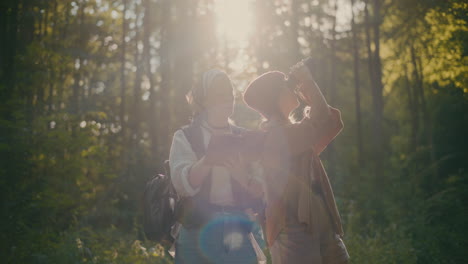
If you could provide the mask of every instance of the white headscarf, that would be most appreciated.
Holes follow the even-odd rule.
[[[203,73],[201,81],[201,85],[197,85],[192,87],[192,89],[186,97],[187,97],[187,101],[191,104],[191,103],[195,103],[196,104],[203,109],[204,107],[202,102],[204,97],[205,97],[215,78],[219,76],[224,75],[228,77],[226,73],[218,69],[211,69]],[[194,113],[195,117],[199,113]]]
[[[203,96],[206,96],[207,91],[211,86],[213,81],[217,76],[222,75],[227,75],[226,73],[218,69],[210,69],[203,74],[202,81]]]

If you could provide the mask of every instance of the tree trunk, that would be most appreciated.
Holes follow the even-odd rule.
[[[418,139],[417,138],[419,128],[418,123],[418,117],[417,104],[414,97],[412,87],[408,73],[408,70],[405,64],[404,68],[405,76],[405,86],[407,94],[408,100],[408,109],[410,117],[411,132],[410,133],[410,152],[413,153],[416,151]]]
[[[375,123],[374,125],[376,141],[376,145],[377,149],[376,154],[378,153],[377,168],[377,175],[382,175],[383,169],[383,159],[382,155],[383,139],[383,132],[382,128],[383,116],[383,93],[382,72],[382,68],[380,54],[380,31],[381,17],[380,13],[381,5],[381,0],[374,0],[374,22],[373,26],[374,36],[374,45],[375,47],[373,59],[374,59],[375,79],[374,96],[373,94],[374,100],[373,100],[375,115]]]
[[[72,95],[71,102],[72,110],[72,114],[76,115],[80,115],[80,95],[82,87],[83,86],[79,83],[84,80],[82,80],[82,73],[83,61],[82,56],[80,52],[77,58],[77,62],[78,68],[75,67],[74,78],[74,82]],[[84,39],[84,14],[85,4],[81,3],[79,6],[79,37],[77,42],[77,46],[74,47],[78,50],[85,49],[86,43]]]
[[[61,37],[57,40],[58,42],[66,40],[68,35],[68,31],[70,14],[71,3],[66,3],[65,16],[65,24],[62,31]],[[64,102],[65,100],[64,95],[64,91],[65,87],[59,85],[58,90],[58,94],[57,99],[58,97],[57,106],[58,104],[58,109],[63,109],[61,108],[65,105]],[[59,83],[64,83],[65,77],[66,79],[65,73],[65,69],[64,65],[60,65],[59,75],[59,79],[60,79]]]
[[[383,174],[383,157],[382,153],[383,149],[382,126],[383,113],[382,82],[381,78],[382,74],[381,72],[380,49],[380,0],[374,0],[374,4],[373,9],[374,17],[372,25],[373,33],[374,53],[371,49],[371,43],[370,28],[371,30],[370,19],[368,9],[368,1],[365,2],[365,15],[366,37],[366,41],[369,59],[369,72],[371,85],[373,108],[373,145],[374,167],[374,173],[377,186],[382,186]]]
[[[169,91],[171,84],[170,80],[171,78],[170,62],[169,57],[169,47],[172,37],[172,32],[171,13],[170,15],[172,1],[168,0],[162,0],[162,4],[160,16],[161,16],[161,43],[160,50],[161,72],[160,93],[160,98],[158,98],[160,105],[160,120],[165,120],[166,124],[160,127],[159,133],[160,137],[158,141],[162,143],[159,146],[159,154],[163,155],[169,152],[165,148],[165,147],[169,141],[169,123],[172,118],[171,118],[168,104],[170,95]]]
[[[1,34],[0,39],[0,53],[1,77],[5,84],[5,89],[0,90],[4,93],[0,93],[0,100],[7,101],[12,95],[16,85],[15,70],[16,67],[15,60],[17,50],[18,34],[18,24],[19,6],[22,1],[9,1],[8,6],[11,8],[0,8],[0,20],[2,25],[0,25]]]
[[[187,123],[187,118],[190,114],[185,98],[185,95],[189,90],[192,85],[193,73],[193,45],[191,44],[193,41],[193,33],[190,28],[194,15],[193,2],[178,0],[176,3],[176,9],[178,21],[176,30],[177,34],[175,38],[176,43],[180,43],[174,51],[175,56],[174,61],[174,72],[178,75],[174,80],[174,93],[173,102],[171,105],[171,123],[169,124],[172,130],[182,125]],[[169,135],[169,139],[173,136]]]
[[[143,75],[142,62],[140,54],[138,49],[138,45],[140,41],[140,31],[138,27],[138,23],[135,23],[135,46],[134,61],[136,69],[133,96],[133,107],[131,117],[131,144],[131,148],[133,151],[132,160],[137,163],[138,157],[138,143],[141,139],[140,130],[140,117],[141,91],[142,73]],[[141,12],[137,6],[135,6],[136,17],[135,21],[138,21],[141,14]]]
[[[366,44],[368,60],[368,68],[371,90],[373,90],[375,85],[374,75],[373,62],[373,54],[371,44],[371,37],[370,26],[371,28],[370,21],[370,17],[368,9],[368,0],[365,1],[365,6],[364,10],[365,14],[364,19],[365,17],[365,26]]]
[[[386,180],[384,176],[385,172],[383,162],[384,152],[382,124],[383,114],[382,82],[381,77],[380,46],[380,4],[379,0],[374,0],[372,26],[368,8],[368,0],[365,0],[365,17],[366,43],[369,60],[368,64],[369,68],[369,74],[371,86],[373,119],[372,122],[373,131],[372,158],[373,163],[371,165],[373,178],[370,180],[374,188],[371,199],[372,208],[376,211],[376,221],[385,221],[383,211],[382,201],[377,198],[382,196],[385,190]],[[371,45],[371,40],[374,45],[374,52],[372,52]],[[371,39],[370,29],[373,33],[373,39]]]
[[[75,71],[73,75],[73,88],[71,100],[70,105],[71,103],[72,114],[78,115],[80,111],[80,91],[81,71],[82,73],[81,67],[83,67],[82,63],[83,63],[81,56],[81,51],[76,59],[77,63],[75,61]],[[75,46],[77,50],[83,49],[83,26],[84,8],[84,4],[80,2],[78,12],[79,16],[78,23],[79,23],[78,28],[78,40]]]
[[[152,24],[151,16],[152,12],[152,5],[150,0],[145,0],[144,5],[145,10],[143,24],[144,35],[143,36],[143,54],[145,74],[148,79],[149,83],[149,112],[148,118],[149,136],[151,143],[150,147],[151,157],[151,161],[156,161],[158,156],[157,150],[158,148],[158,128],[159,112],[156,106],[158,95],[155,90],[154,80],[153,75],[151,71],[151,47],[150,40]]]
[[[299,9],[299,5],[298,0],[292,0],[291,3],[291,19],[290,17],[291,28],[290,33],[291,31],[291,38],[290,38],[292,50],[291,54],[292,58],[292,62],[290,63],[291,65],[295,63],[301,59],[301,55],[299,41],[298,43],[299,30],[298,32],[299,27],[298,23],[299,19],[299,15],[298,13]]]
[[[332,28],[331,50],[330,59],[330,72],[329,89],[328,87],[329,93],[329,100],[331,105],[336,105],[336,82],[337,76],[336,71],[336,26],[337,20],[336,16],[338,7],[337,0],[335,0],[333,7],[334,12]],[[330,170],[330,175],[335,175],[336,161],[336,153],[333,141],[327,148],[327,154],[330,165],[328,167],[329,172]]]
[[[351,13],[352,39],[353,59],[354,77],[355,99],[356,123],[356,127],[358,151],[358,168],[360,169],[364,162],[363,151],[362,134],[361,107],[360,103],[361,99],[360,94],[360,89],[359,58],[359,54],[357,34],[354,12],[353,10],[354,4],[354,0],[351,0]]]
[[[419,134],[420,136],[421,110],[421,97],[419,91],[420,80],[417,69],[416,62],[413,45],[411,45],[410,50],[411,62],[413,67],[412,68],[412,76],[413,82],[411,86],[411,90],[413,99],[413,110],[415,113],[414,120],[413,118],[415,129],[415,150],[421,144]]]
[[[0,6],[0,73],[2,77],[5,74],[6,66],[5,60],[8,53],[9,46],[7,42],[6,41],[10,35],[8,24],[10,16],[10,3],[6,4],[6,3],[2,4],[6,6]],[[14,39],[10,39],[11,42]],[[1,98],[3,99],[3,95]],[[1,79],[4,80],[3,78]]]
[[[127,33],[127,23],[126,19],[127,7],[127,0],[123,0],[122,24],[122,33],[121,56],[121,74],[120,79],[121,83],[120,100],[120,113],[119,117],[120,119],[121,129],[122,143],[126,142],[126,125],[127,127],[126,120],[126,80],[125,70],[126,54],[126,40],[125,40]]]
[[[49,115],[53,113],[53,112],[56,108],[54,105],[54,83],[56,83],[56,71],[55,67],[51,67],[53,62],[49,59],[49,64],[50,66],[48,70],[48,74],[49,88],[47,104],[48,104],[47,110]],[[50,36],[50,42],[49,46],[51,49],[55,49],[58,45],[56,45],[56,38],[55,40],[57,19],[58,14],[57,12],[58,4],[56,0],[55,0],[53,5],[52,22],[53,23],[52,30]]]
[[[434,177],[438,177],[438,167],[436,162],[435,151],[433,141],[432,121],[427,109],[425,96],[424,89],[424,79],[422,67],[421,57],[417,55],[413,45],[411,47],[411,58],[417,83],[416,87],[418,96],[421,101],[421,107],[424,133],[426,138],[426,144],[429,148],[430,154],[431,164],[433,164],[433,173]]]

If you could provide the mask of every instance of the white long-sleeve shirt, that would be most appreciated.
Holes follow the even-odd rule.
[[[174,135],[171,147],[169,159],[171,174],[171,179],[174,187],[179,195],[187,197],[193,196],[199,192],[200,188],[193,188],[189,182],[188,177],[190,169],[198,160],[196,155],[182,130],[178,130]],[[210,202],[216,204],[225,206],[234,205],[234,200],[231,183],[231,175],[227,168],[220,166],[213,166],[211,172],[212,176],[211,179]],[[207,126],[206,121],[202,127],[203,144],[206,149],[211,137],[211,132],[204,126]],[[261,183],[262,169],[257,162],[256,164],[251,164],[253,176]]]

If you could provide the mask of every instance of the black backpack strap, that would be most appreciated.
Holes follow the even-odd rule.
[[[192,123],[192,124],[185,126],[181,128],[197,157],[197,159],[201,159],[205,154],[206,151],[203,140],[203,135],[201,126],[197,125],[196,123]],[[209,201],[209,195],[211,188],[211,171],[210,174],[202,185],[198,195],[198,199],[202,201]]]
[[[202,158],[205,153],[205,149],[203,140],[203,136],[201,127],[196,125],[188,125],[181,128],[185,136],[190,144],[192,149],[195,153],[198,159]]]

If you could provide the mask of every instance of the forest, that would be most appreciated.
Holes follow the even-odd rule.
[[[250,81],[266,71],[277,70],[287,72],[298,60],[311,56],[315,62],[314,76],[329,104],[341,110],[345,128],[321,156],[333,186],[345,231],[344,239],[353,263],[390,264],[463,263],[467,260],[468,164],[468,4],[465,0],[126,0],[1,0],[0,5],[0,198],[1,202],[0,233],[0,257],[3,263],[172,263],[172,259],[162,246],[146,239],[142,227],[141,199],[145,183],[152,175],[163,172],[174,131],[189,122],[190,112],[185,96],[195,81],[208,69],[218,68],[228,73],[236,91],[236,107],[232,119],[241,126],[256,129],[261,121],[260,116],[243,102],[242,93]]]

